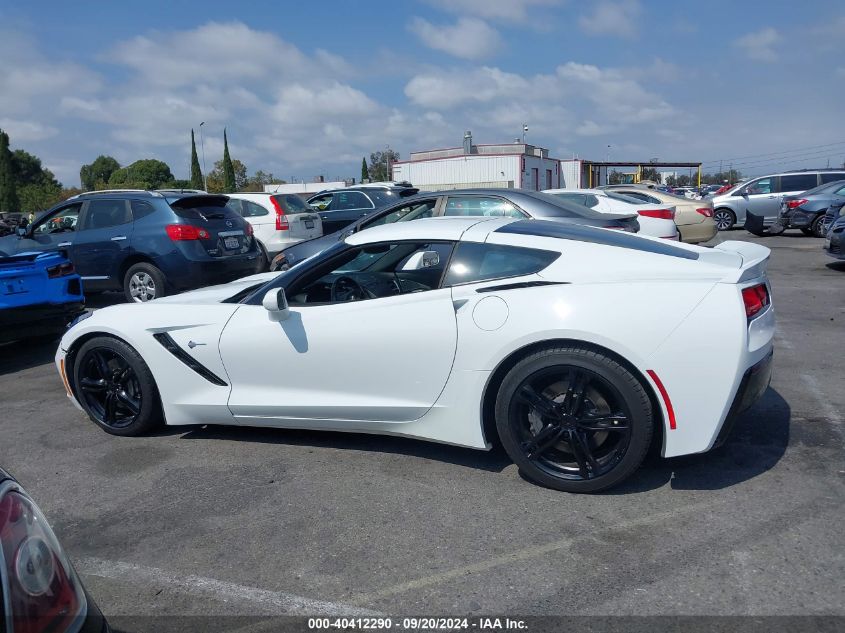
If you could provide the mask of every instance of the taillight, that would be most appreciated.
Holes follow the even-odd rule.
[[[654,210],[644,210],[638,211],[639,215],[653,218],[674,220],[675,211],[671,209],[658,209]]]
[[[271,197],[270,199],[276,212],[275,227],[277,231],[286,230],[290,230],[288,219],[286,218],[285,211],[281,204],[276,197]]]
[[[46,631],[64,631],[79,627],[80,620],[85,617],[87,605],[83,589],[58,541],[37,506],[12,482],[0,486],[0,562],[4,567],[1,574],[7,579],[9,614],[13,632],[18,633],[38,633]]]
[[[46,270],[49,278],[57,278],[74,274],[75,272],[75,266],[70,262],[66,262],[64,263],[49,267]]]
[[[254,234],[254,227],[248,222],[246,222],[245,234],[251,238]]]
[[[696,212],[708,218],[712,218],[714,214],[713,209],[711,208],[697,208]]]
[[[796,200],[791,200],[786,202],[787,208],[792,209],[798,208],[809,201],[806,199],[800,199]]]
[[[765,308],[770,302],[768,290],[765,284],[759,284],[754,286],[742,289],[741,291],[747,318],[750,319]]]
[[[210,234],[206,229],[190,225],[178,224],[171,224],[166,226],[166,231],[169,238],[174,241],[186,241],[204,239],[210,239]]]

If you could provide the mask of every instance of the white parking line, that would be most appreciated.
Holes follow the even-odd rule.
[[[164,570],[120,561],[112,561],[96,558],[83,558],[76,561],[75,566],[80,574],[144,584],[153,584],[170,588],[186,594],[217,599],[223,601],[235,600],[261,605],[265,609],[281,615],[324,615],[347,616],[377,615],[375,612],[354,606],[306,598],[282,592],[276,592],[193,575],[180,576]]]
[[[825,394],[816,377],[803,371],[800,375],[805,384],[814,397],[818,406],[822,411],[827,419],[832,422],[838,423],[842,421],[839,413]]]

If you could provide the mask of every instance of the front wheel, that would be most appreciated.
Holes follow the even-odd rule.
[[[719,231],[723,231],[731,229],[736,222],[736,216],[731,210],[722,208],[723,209],[715,209],[713,217]]]
[[[84,343],[76,354],[73,369],[73,383],[78,401],[94,423],[110,434],[122,436],[136,436],[146,433],[160,425],[162,420],[160,401],[158,391],[149,367],[135,350],[123,341],[109,337],[96,337]]]
[[[517,363],[503,379],[496,401],[495,417],[498,433],[507,453],[528,478],[554,489],[578,493],[596,492],[616,485],[632,474],[642,462],[650,445],[653,429],[651,402],[643,386],[633,374],[613,359],[599,352],[579,347],[558,347],[535,352]]]

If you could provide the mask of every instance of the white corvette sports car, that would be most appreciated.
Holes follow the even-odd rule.
[[[499,440],[527,477],[565,491],[592,492],[617,484],[638,468],[651,442],[659,442],[665,457],[706,451],[722,440],[734,415],[754,402],[770,383],[774,318],[765,271],[770,250],[747,242],[725,242],[711,249],[608,230],[535,220],[475,217],[430,219],[381,226],[360,232],[281,274],[270,273],[142,304],[112,306],[78,321],[63,338],[55,358],[69,397],[103,429],[117,435],[139,435],[161,423],[266,426],[400,435],[482,449]],[[709,336],[718,322],[719,338]]]

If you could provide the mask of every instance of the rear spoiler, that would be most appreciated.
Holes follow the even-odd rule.
[[[726,241],[714,247],[711,253],[723,259],[726,255],[740,258],[736,263],[736,268],[730,271],[722,280],[726,283],[739,283],[765,276],[769,258],[771,253],[770,249],[762,245],[741,241]],[[702,259],[708,259],[708,253]]]

